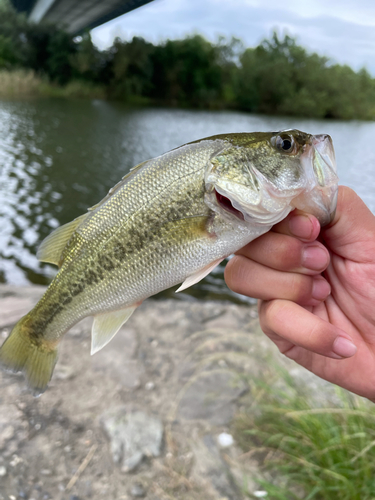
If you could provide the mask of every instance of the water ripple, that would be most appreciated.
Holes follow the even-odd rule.
[[[375,151],[372,145],[375,132],[375,124],[371,122],[344,122],[305,120],[286,117],[266,117],[237,112],[218,112],[158,109],[131,109],[120,104],[101,101],[71,101],[54,99],[15,102],[0,102],[0,281],[15,284],[41,283],[47,284],[56,271],[49,265],[38,262],[35,256],[38,245],[54,228],[71,220],[99,201],[116,182],[134,165],[190,141],[219,133],[296,128],[313,133],[329,133],[334,140],[341,183],[351,186],[358,192],[373,212],[375,212]],[[194,295],[225,298],[234,298],[224,285],[222,267],[191,290]]]

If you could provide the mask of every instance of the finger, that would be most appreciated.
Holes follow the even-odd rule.
[[[303,241],[308,242],[314,241],[318,237],[320,230],[320,225],[318,220],[314,216],[295,209],[282,221],[273,227],[271,231],[291,236],[298,238]]]
[[[253,241],[238,251],[236,255],[242,255],[254,261],[277,270],[287,272],[298,272],[311,275],[323,272],[327,267],[329,263],[329,252],[320,242],[316,242],[306,244],[295,238],[285,235],[272,232],[269,232],[261,237]]]
[[[326,280],[320,275],[314,277],[298,273],[287,273],[272,269],[249,259],[241,255],[236,255],[227,264],[224,274],[225,280],[229,288],[235,292],[244,295],[268,301],[273,299],[280,298],[297,302],[298,304],[315,306],[326,299],[330,292],[330,287]]]
[[[276,300],[268,302],[261,302],[259,308],[259,317],[262,330],[275,342],[281,352],[287,355],[293,348],[293,346],[298,346],[310,351],[330,358],[341,359],[350,357],[355,354],[357,349],[352,339],[347,333],[317,316],[295,303],[283,300]]]
[[[339,188],[336,214],[332,223],[323,229],[322,234],[324,240],[333,251],[344,258],[360,262],[373,262],[373,257],[375,249],[375,217],[359,196],[351,189],[341,185]]]

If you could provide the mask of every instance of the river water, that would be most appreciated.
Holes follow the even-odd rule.
[[[354,121],[348,122],[307,120],[288,117],[269,117],[229,111],[201,111],[155,108],[132,109],[122,104],[97,100],[88,101],[57,99],[40,99],[27,101],[0,101],[0,282],[21,285],[32,283],[48,284],[56,272],[53,266],[37,262],[36,255],[37,246],[55,228],[77,217],[105,196],[108,190],[134,165],[190,141],[215,134],[234,132],[274,130],[297,128],[310,133],[327,133],[331,135],[335,146],[340,182],[355,189],[375,213],[375,123]],[[176,297],[183,299],[193,296],[226,299],[237,301],[246,300],[228,291],[223,281],[223,266],[219,268],[201,283]],[[167,291],[162,296],[172,296],[172,291]]]

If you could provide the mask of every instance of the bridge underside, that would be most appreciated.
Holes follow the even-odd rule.
[[[150,2],[154,0],[69,0],[68,0],[11,0],[11,2],[18,11],[25,12],[30,20],[37,23],[41,21],[47,21],[59,24],[72,34],[78,34],[87,29],[91,29],[119,16]]]

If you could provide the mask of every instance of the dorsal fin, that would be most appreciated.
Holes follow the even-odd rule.
[[[70,222],[56,229],[47,237],[43,240],[37,251],[37,257],[39,261],[51,263],[60,267],[63,251],[76,229],[90,214],[87,213],[82,215]]]
[[[75,231],[82,222],[95,210],[102,205],[116,192],[121,188],[124,183],[128,182],[129,178],[145,164],[150,160],[147,160],[133,167],[122,179],[122,180],[109,190],[108,194],[98,203],[88,209],[88,213],[84,214],[70,222],[54,230],[41,244],[37,252],[37,257],[40,261],[54,264],[60,267],[62,263],[62,257],[64,249]]]
[[[88,211],[92,211],[96,210],[99,206],[103,205],[111,196],[127,182],[128,182],[129,178],[137,172],[142,166],[146,164],[149,160],[147,160],[131,168],[129,172],[114,186],[110,189],[108,193],[100,202],[93,206],[88,209]]]

